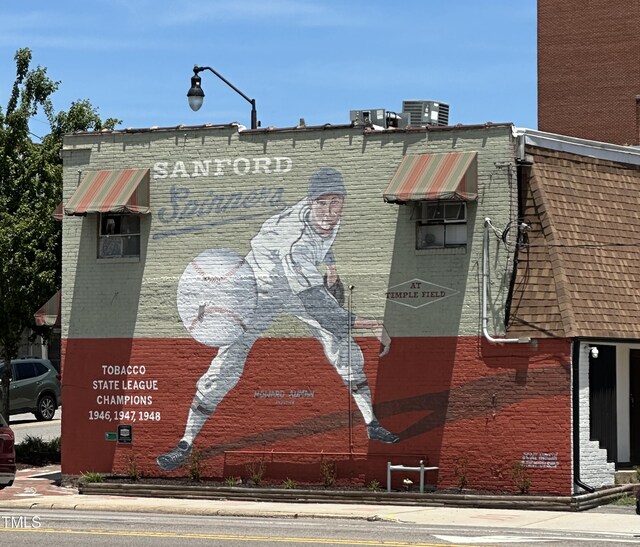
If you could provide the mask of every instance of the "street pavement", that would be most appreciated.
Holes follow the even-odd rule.
[[[574,512],[444,507],[428,507],[331,503],[256,502],[241,500],[208,500],[114,496],[81,495],[76,488],[59,486],[60,476],[60,466],[46,467],[20,470],[14,486],[0,491],[0,512],[18,512],[22,509],[44,511],[53,510],[102,511],[149,513],[296,518],[320,518],[382,520],[429,525],[520,528],[530,530],[615,534],[640,536],[640,516],[636,515],[634,506],[607,506],[580,512]]]
[[[30,413],[13,415],[10,418],[10,425],[14,433],[16,440],[16,444],[22,443],[28,436],[37,437],[47,442],[61,436],[61,428],[62,408],[58,408],[51,421],[37,421],[34,415]]]
[[[80,495],[77,488],[60,486],[60,465],[21,469],[13,486],[0,491],[0,512],[17,512],[22,509],[47,510],[101,511],[174,514],[299,518],[326,518],[372,520],[382,520],[429,525],[520,528],[530,530],[567,532],[636,535],[640,538],[640,516],[636,515],[634,506],[604,506],[581,512],[575,512],[447,507],[427,507],[341,503],[306,503],[234,500],[206,500],[95,495]],[[36,422],[32,415],[12,415],[12,427],[22,441],[26,435],[54,438],[59,435],[61,409],[58,410],[53,422]]]

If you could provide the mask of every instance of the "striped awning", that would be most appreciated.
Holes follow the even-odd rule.
[[[59,289],[34,315],[36,325],[41,326],[60,326],[61,291]]]
[[[64,207],[65,215],[83,215],[87,213],[132,213],[145,214],[150,212],[149,201],[149,169],[125,169],[121,170],[104,170],[87,173],[74,193]]]
[[[56,207],[56,208],[52,214],[53,219],[58,221],[62,221],[64,216],[64,207],[63,202],[60,202]]]
[[[440,200],[457,200],[472,201],[478,198],[477,183],[477,152],[452,152],[447,153],[408,155],[403,158],[383,196],[385,202],[400,203],[411,201]]]

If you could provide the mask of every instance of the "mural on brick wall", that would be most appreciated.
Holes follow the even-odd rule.
[[[196,437],[223,399],[240,380],[247,357],[254,343],[279,314],[289,314],[304,322],[322,346],[326,358],[351,390],[353,399],[365,422],[369,440],[395,444],[400,438],[382,426],[374,415],[371,393],[365,373],[363,352],[351,336],[351,329],[370,329],[383,345],[381,355],[388,353],[390,340],[380,319],[359,317],[345,307],[345,287],[340,279],[332,247],[339,230],[342,212],[347,193],[342,175],[337,169],[322,167],[310,177],[307,194],[301,201],[266,220],[251,242],[251,249],[245,258],[228,248],[207,249],[188,263],[178,284],[177,307],[184,326],[194,339],[207,346],[219,348],[216,356],[197,383],[183,434],[173,449],[157,457],[157,466],[166,471],[177,469],[188,461]]]
[[[79,168],[93,170],[132,165],[149,168],[150,215],[140,217],[140,259],[96,259],[97,216],[64,218],[64,233],[63,394],[67,418],[62,425],[62,470],[67,476],[90,472],[176,477],[200,475],[208,480],[252,483],[255,470],[264,473],[265,485],[276,485],[288,478],[303,484],[322,484],[328,477],[341,487],[386,483],[387,464],[436,467],[425,479],[439,488],[503,492],[523,490],[564,495],[572,493],[571,340],[541,337],[536,344],[492,344],[482,336],[481,297],[482,219],[488,215],[507,222],[515,188],[500,163],[513,156],[512,128],[507,127],[494,139],[495,128],[453,131],[450,138],[379,132],[362,136],[360,129],[239,136],[225,128],[114,134],[70,136],[79,157],[65,160],[65,196],[77,189]],[[404,155],[478,145],[481,194],[476,202],[467,201],[466,246],[416,249],[423,211],[414,204],[385,204],[381,195]],[[490,325],[502,320],[513,251],[491,240]],[[404,474],[391,475],[391,489],[403,488]],[[117,435],[123,425],[130,434],[126,443]]]

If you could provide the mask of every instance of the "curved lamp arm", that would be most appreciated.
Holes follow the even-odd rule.
[[[198,74],[206,69],[215,75],[242,97],[251,104],[252,108],[251,113],[251,129],[256,129],[259,125],[257,118],[257,114],[255,100],[250,98],[211,67],[206,66],[202,67],[195,65],[193,69],[194,74],[191,80],[191,87],[187,94],[188,99],[191,109],[195,111],[199,110],[202,105],[205,95],[201,85],[201,78]]]

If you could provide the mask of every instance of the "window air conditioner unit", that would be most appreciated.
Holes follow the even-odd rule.
[[[106,258],[119,257],[123,257],[123,238],[115,236],[117,237],[101,237],[100,240],[99,257]]]

